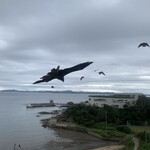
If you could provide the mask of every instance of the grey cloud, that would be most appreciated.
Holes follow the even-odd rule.
[[[137,82],[141,84],[141,91],[145,91],[147,92],[149,79],[141,78],[145,76],[149,76],[149,63],[150,48],[137,48],[139,43],[144,41],[150,43],[150,23],[149,19],[150,9],[149,10],[150,1],[146,0],[142,1],[138,0],[125,0],[116,0],[112,2],[105,0],[100,1],[96,0],[71,1],[67,0],[63,1],[47,0],[31,0],[24,1],[16,0],[12,1],[4,0],[0,0],[0,16],[1,20],[0,25],[0,66],[2,74],[0,78],[1,83],[1,88],[6,88],[35,89],[48,89],[51,83],[34,86],[29,84],[34,80],[38,79],[50,69],[59,65],[63,68],[69,67],[84,61],[93,61],[94,63],[85,70],[68,76],[66,82],[62,83],[56,80],[51,84],[55,84],[60,88],[70,88],[74,90],[95,90],[102,91],[106,90],[113,91],[126,91],[128,90],[139,91],[140,89],[136,87]],[[104,71],[109,76],[105,77],[100,77],[92,71],[97,68]],[[78,78],[84,74],[88,76],[85,81],[79,83]],[[10,85],[7,81],[12,81]],[[22,80],[19,77],[21,76]]]

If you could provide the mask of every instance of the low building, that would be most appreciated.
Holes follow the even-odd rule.
[[[123,108],[124,105],[133,106],[136,102],[137,101],[139,96],[144,95],[140,93],[112,93],[114,94],[106,95],[89,95],[89,104],[91,105],[95,105],[100,107],[104,107],[102,106],[107,105],[119,108]]]

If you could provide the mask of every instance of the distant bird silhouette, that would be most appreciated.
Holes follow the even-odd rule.
[[[18,146],[21,150],[21,145],[19,145]]]
[[[83,76],[79,79],[81,80],[85,77]]]
[[[95,69],[97,70],[94,70],[95,73],[98,69]]]
[[[51,86],[51,88],[56,88],[53,86]]]
[[[105,73],[101,71],[98,73],[101,74],[105,75]]]
[[[72,72],[78,71],[83,69],[87,67],[88,66],[94,62],[85,62],[80,64],[79,64],[72,67],[60,70],[59,69],[60,66],[59,65],[56,69],[54,68],[50,71],[52,72],[48,72],[46,76],[45,74],[44,76],[40,78],[42,80],[39,80],[33,83],[34,84],[40,83],[43,82],[48,82],[54,79],[57,79],[62,81],[63,83],[64,81],[64,76]]]
[[[144,43],[139,44],[138,48],[141,47],[147,47],[145,46],[150,47],[148,43],[142,42]]]

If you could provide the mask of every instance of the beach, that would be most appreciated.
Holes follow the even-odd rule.
[[[114,145],[112,146],[107,146],[99,148],[93,149],[90,150],[123,150],[124,149],[124,145]]]
[[[57,136],[58,136],[62,138],[67,140],[61,141],[54,141],[52,140],[47,143],[47,147],[48,147],[54,150],[58,150],[62,149],[69,150],[99,150],[96,148],[104,148],[101,150],[114,150],[114,149],[110,149],[110,147],[114,148],[114,144],[115,145],[117,145],[117,142],[104,140],[88,134],[79,131],[75,131],[63,129],[54,129],[55,132]],[[117,150],[119,150],[120,149],[115,149]],[[116,147],[118,146],[115,146]],[[108,148],[109,146],[109,149]]]
[[[72,123],[70,122],[59,122],[58,123],[57,118],[56,116],[51,118],[43,120],[42,121],[42,125],[45,127],[51,128],[55,131],[57,136],[65,139],[69,139],[65,141],[57,141],[59,142],[54,141],[50,141],[48,144],[48,146],[54,149],[59,150],[57,149],[74,150],[119,150],[123,149],[124,146],[122,145],[118,145],[120,139],[107,139],[93,133],[88,132],[84,129],[77,127]]]

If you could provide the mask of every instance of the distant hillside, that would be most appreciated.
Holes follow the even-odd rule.
[[[8,90],[1,90],[0,92],[34,92],[47,93],[67,93],[80,94],[80,93],[83,94],[111,94],[114,92],[89,92],[75,91],[68,90],[62,91],[23,91],[12,89]]]
[[[13,90],[1,90],[0,92],[20,92],[17,90],[11,89]]]

